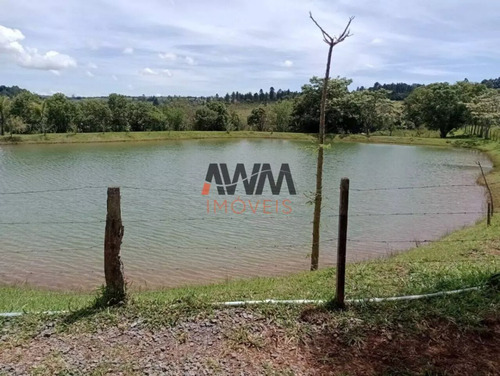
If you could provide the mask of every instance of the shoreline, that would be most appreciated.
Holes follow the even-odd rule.
[[[234,131],[230,132],[220,131],[157,131],[155,132],[117,132],[95,133],[80,133],[74,134],[62,133],[38,134],[14,135],[11,139],[10,135],[0,136],[0,145],[28,145],[51,144],[86,144],[136,142],[149,142],[195,140],[212,139],[216,140],[223,139],[276,139],[306,141],[312,141],[316,139],[316,134],[312,134],[289,132]],[[369,136],[361,135],[349,135],[345,136],[333,135],[327,135],[327,143],[343,143],[341,142],[409,145],[446,146],[459,146],[461,139],[455,138],[442,138],[374,135]]]
[[[16,135],[12,138],[9,136],[0,137],[0,145],[7,145],[62,144],[103,143],[146,142],[172,141],[191,140],[214,139],[240,139],[247,138],[270,139],[311,140],[316,136],[307,134],[286,132],[287,133],[269,132],[239,131],[230,132],[220,131],[157,131],[155,132],[117,132],[95,133],[79,133],[75,134],[59,133],[52,133],[45,136],[41,134]]]

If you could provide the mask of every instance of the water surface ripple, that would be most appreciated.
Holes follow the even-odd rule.
[[[147,288],[224,280],[261,275],[278,275],[309,268],[309,260],[313,207],[308,202],[315,185],[316,158],[310,143],[280,140],[194,140],[162,143],[135,143],[64,145],[24,145],[0,147],[0,193],[27,192],[20,194],[0,194],[0,282],[11,283],[26,282],[44,287],[67,289],[89,289],[103,283],[103,242],[106,211],[106,186],[122,186],[122,215],[125,228],[122,250],[126,276],[133,287]],[[339,178],[346,176],[351,179],[349,231],[348,260],[378,257],[414,246],[410,241],[435,239],[450,231],[475,222],[485,210],[484,189],[474,184],[480,173],[476,163],[479,159],[488,170],[492,165],[484,155],[472,150],[410,146],[358,144],[334,144],[325,154],[324,199],[320,266],[334,265],[336,244]],[[201,192],[207,169],[210,162],[227,163],[231,172],[237,163],[244,163],[250,171],[254,163],[270,163],[276,173],[282,163],[289,163],[297,191],[297,196],[289,196],[285,188],[280,196],[273,196],[267,187],[262,196],[246,196],[242,187],[238,187],[236,196],[225,196],[229,201],[238,197],[244,200],[291,199],[293,212],[289,215],[247,211],[242,215],[206,212],[206,198]],[[415,186],[439,186],[427,189],[369,190],[375,188],[415,187]],[[213,189],[209,198],[223,200]],[[428,213],[468,213],[464,214],[432,214]],[[406,213],[427,213],[411,216]]]

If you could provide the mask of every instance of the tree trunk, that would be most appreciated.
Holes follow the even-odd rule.
[[[440,138],[446,138],[446,137],[448,133],[448,131],[441,129],[440,132]]]
[[[344,41],[347,37],[351,36],[349,27],[354,17],[350,18],[343,32],[337,37],[331,37],[316,21],[310,12],[310,17],[317,27],[321,30],[323,37],[323,41],[329,45],[325,76],[323,86],[320,108],[319,137],[318,138],[318,155],[317,164],[316,183],[314,215],[313,220],[313,233],[311,259],[311,271],[318,270],[319,262],[320,223],[321,215],[322,193],[322,183],[324,152],[324,147],[326,128],[326,102],[328,91],[328,85],[333,47],[338,44]]]
[[[322,178],[323,172],[324,150],[325,132],[326,124],[325,126],[326,118],[326,102],[328,91],[328,85],[331,60],[333,48],[333,43],[329,47],[325,76],[323,86],[320,110],[320,122],[319,127],[317,169],[316,178],[316,183],[315,202],[313,222],[313,234],[311,258],[311,270],[313,271],[318,269],[319,263],[319,252],[320,230],[321,209],[322,199]]]

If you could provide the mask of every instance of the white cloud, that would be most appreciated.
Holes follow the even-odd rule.
[[[50,70],[51,73],[57,76],[60,76],[60,71],[56,70]]]
[[[417,67],[406,70],[406,72],[413,74],[424,76],[442,76],[453,75],[455,72],[447,70],[441,69],[432,68],[418,67]]]
[[[142,69],[140,73],[142,75],[156,75],[160,74],[156,71],[148,67],[147,67],[143,69]]]
[[[175,61],[177,59],[177,55],[173,53],[159,53],[158,55],[160,59],[166,60],[169,61]]]
[[[148,67],[146,67],[140,71],[140,74],[143,76],[165,76],[172,77],[172,73],[167,69],[163,69],[155,70]]]
[[[25,37],[20,30],[8,28],[0,25],[0,52],[4,51],[10,56],[21,66],[27,68],[53,71],[57,71],[68,68],[76,67],[77,63],[72,57],[55,51],[49,51],[44,54],[40,54],[36,48],[25,47],[19,42],[25,39]]]
[[[497,17],[500,10],[500,2],[487,0],[408,1],[402,6],[393,6],[394,0],[340,0],[336,2],[325,0],[263,0],[227,2],[198,0],[169,2],[160,0],[105,2],[105,6],[94,0],[68,2],[66,12],[57,12],[60,0],[29,1],[1,0],[0,63],[9,75],[9,82],[37,92],[48,92],[56,83],[61,85],[56,89],[79,95],[106,95],[111,90],[123,90],[128,94],[152,94],[160,91],[165,94],[198,95],[223,94],[228,91],[254,92],[272,85],[276,88],[297,90],[314,75],[322,76],[327,52],[321,33],[308,17],[309,10],[330,34],[339,35],[351,14],[356,16],[351,28],[353,36],[335,48],[331,74],[353,78],[353,86],[371,86],[375,82],[426,82],[468,78],[475,81],[498,76],[499,58]],[[46,69],[61,57],[44,56],[50,49],[68,55],[82,65],[79,74],[68,75],[58,68],[64,80],[50,74],[52,81],[43,71],[24,74],[19,58],[26,54],[35,56],[24,63]],[[98,76],[108,79],[90,79],[85,75],[87,70]],[[148,67],[157,74],[139,74],[144,67]],[[131,84],[137,92],[127,91],[127,84]],[[83,19],[81,14],[92,14],[91,18]],[[28,46],[39,48],[36,55]],[[171,77],[161,68],[170,68]],[[94,70],[90,63],[95,63],[99,70]],[[65,64],[58,60],[58,67]]]
[[[16,29],[11,29],[0,25],[0,51],[3,50],[9,52],[19,53],[23,53],[24,49],[19,42],[25,39],[25,37],[20,30]]]
[[[290,60],[285,60],[281,65],[284,67],[288,67],[288,68],[293,66],[293,62]]]
[[[111,76],[114,81],[118,81],[118,79],[116,75],[113,75]]]
[[[49,51],[43,55],[39,54],[36,49],[26,49],[24,53],[20,54],[18,57],[18,63],[22,66],[28,68],[46,70],[59,70],[73,67],[77,67],[76,61],[71,57],[67,55],[58,53],[57,51]]]
[[[172,77],[172,72],[171,74],[170,70],[166,69],[162,69],[161,72],[161,74],[165,75],[169,77]]]
[[[96,64],[92,63],[88,63],[87,66],[89,69],[97,69],[98,67]]]
[[[87,76],[90,77],[94,77],[94,74],[91,72],[87,70],[86,73]]]

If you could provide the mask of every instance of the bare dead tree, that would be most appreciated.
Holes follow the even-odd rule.
[[[311,19],[320,30],[322,32],[323,40],[329,47],[326,67],[326,71],[322,89],[322,94],[320,106],[320,118],[318,142],[318,157],[317,162],[316,189],[314,199],[313,235],[311,258],[311,270],[317,270],[319,263],[320,220],[321,218],[322,192],[322,182],[324,153],[325,133],[326,105],[331,62],[333,48],[338,44],[342,42],[351,35],[350,30],[351,23],[354,17],[350,17],[344,30],[338,37],[329,35],[318,23],[313,17],[311,11],[309,14]]]

